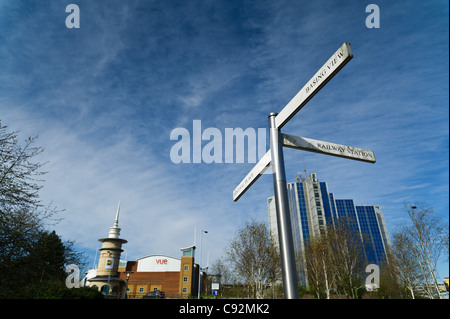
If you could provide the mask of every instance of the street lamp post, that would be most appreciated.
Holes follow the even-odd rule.
[[[128,299],[128,283],[131,273],[134,273],[131,271],[127,271],[125,272],[126,274],[126,282],[125,295],[125,299]]]
[[[202,255],[202,237],[203,233],[208,233],[208,231],[203,230],[201,231],[200,244],[200,251],[199,268],[199,273],[198,290],[198,299],[200,299],[201,289],[201,284],[202,276],[201,272],[202,268],[201,269]]]

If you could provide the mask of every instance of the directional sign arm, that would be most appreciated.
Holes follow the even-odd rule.
[[[372,163],[376,163],[374,152],[369,150],[362,149],[338,144],[316,140],[312,139],[285,134],[282,134],[282,140],[283,146],[296,149],[319,153],[334,156],[350,159],[366,162]]]
[[[260,160],[247,175],[235,189],[233,192],[233,201],[237,201],[253,184],[266,170],[269,166],[271,162],[271,151],[269,150]]]
[[[308,102],[311,98],[349,62],[353,57],[352,51],[349,43],[345,42],[330,58],[309,81],[296,95],[279,113],[276,118],[276,127],[280,129]]]

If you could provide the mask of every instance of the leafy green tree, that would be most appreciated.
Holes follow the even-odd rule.
[[[62,282],[46,281],[42,282],[37,282],[26,286],[23,292],[20,297],[26,299],[104,299],[104,295],[100,292],[99,292],[97,288],[85,287],[71,289],[67,288]]]
[[[58,235],[54,231],[50,233],[42,232],[29,255],[23,258],[22,263],[29,269],[28,276],[31,281],[43,281],[48,280],[63,281],[66,276],[64,269],[65,259],[64,257],[65,253],[65,247]]]

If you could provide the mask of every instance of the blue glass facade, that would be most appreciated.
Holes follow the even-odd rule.
[[[311,240],[310,239],[310,233],[308,225],[308,220],[306,207],[305,198],[305,194],[304,189],[302,183],[297,183],[297,194],[299,205],[300,223],[302,231],[302,240],[307,241]]]
[[[327,183],[323,182],[320,182],[320,188],[323,204],[324,214],[325,216],[326,224],[333,224],[337,217],[336,214],[336,209],[333,194],[328,192],[328,190]]]
[[[386,252],[385,249],[385,245],[383,244],[382,227],[384,226],[379,223],[379,218],[377,218],[377,213],[374,206],[357,206],[356,208],[358,215],[359,222],[363,239],[365,245],[365,249],[366,257],[369,263],[374,263],[379,265],[385,261]]]
[[[336,205],[338,218],[347,221],[350,225],[353,230],[360,232],[359,223],[356,208],[352,199],[336,199],[335,201]]]
[[[335,202],[334,195],[333,193],[329,193],[330,204],[331,208],[331,213],[333,217],[333,220],[337,220],[338,216],[337,215],[336,203]]]
[[[311,173],[310,176],[301,178],[298,176],[295,182],[287,184],[293,236],[296,253],[303,251],[303,244],[311,239],[312,236],[320,236],[328,225],[335,225],[339,219],[349,221],[352,228],[362,235],[366,257],[369,263],[374,263],[380,265],[386,258],[386,248],[389,244],[389,241],[383,215],[379,206],[356,206],[353,199],[335,199],[334,194],[329,192],[327,183],[318,181],[315,173]],[[273,218],[274,210],[269,210],[271,224],[276,223],[276,218]]]
[[[347,218],[354,222],[357,222],[356,210],[353,199],[336,199],[335,202],[336,202],[337,212],[339,218]]]
[[[302,250],[301,246],[301,242],[308,241],[310,240],[310,233],[308,219],[308,214],[306,206],[305,197],[305,192],[303,184],[300,181],[295,183],[289,183],[287,188],[288,190],[288,194],[290,210],[291,218],[292,231],[295,244],[295,248],[297,252]]]

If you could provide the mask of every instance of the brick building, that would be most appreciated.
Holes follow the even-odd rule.
[[[181,249],[182,255],[180,259],[162,255],[152,255],[140,258],[136,261],[123,262],[119,268],[119,278],[123,280],[128,288],[127,295],[130,298],[140,298],[149,292],[157,290],[165,292],[167,298],[187,298],[192,295],[196,296],[198,287],[198,265],[194,263],[194,258],[195,246],[185,248]]]
[[[156,290],[163,291],[167,298],[187,298],[191,296],[197,296],[198,289],[199,267],[194,261],[195,255],[195,246],[191,246],[181,249],[181,258],[175,258],[164,255],[151,255],[140,258],[136,261],[124,261],[120,260],[121,253],[123,252],[122,245],[128,242],[124,239],[120,239],[119,217],[120,203],[119,203],[114,224],[109,230],[108,237],[98,239],[102,244],[98,265],[96,269],[89,270],[84,281],[88,282],[88,286],[95,287],[100,291],[108,298],[141,298],[148,293]],[[202,282],[206,282],[206,275],[202,272]]]

